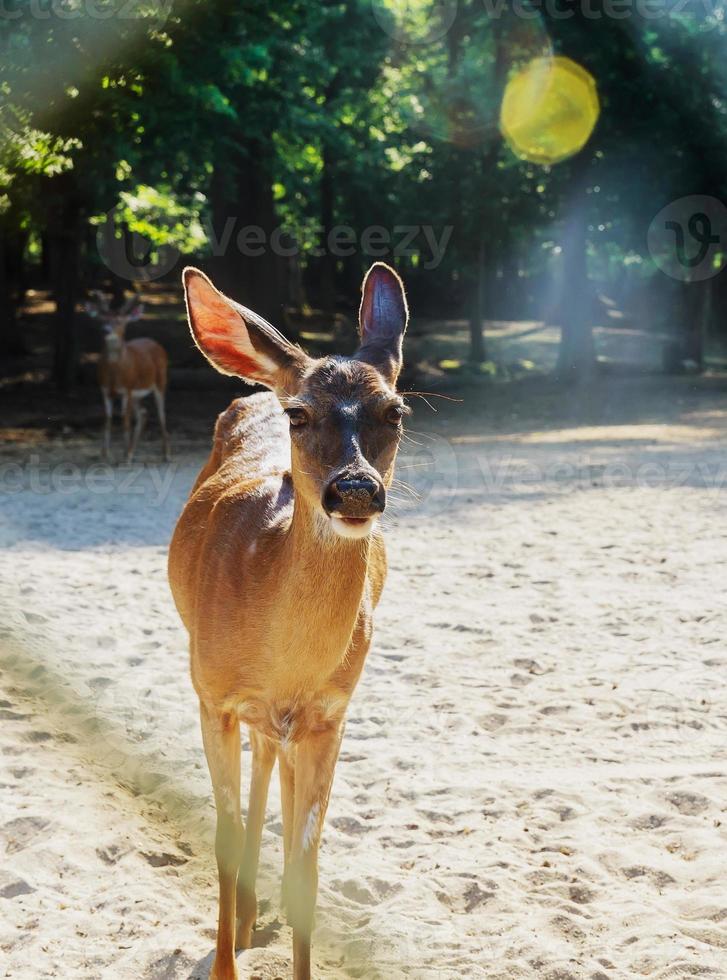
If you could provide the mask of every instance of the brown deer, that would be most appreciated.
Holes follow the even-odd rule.
[[[293,933],[294,980],[310,978],[310,941],[317,891],[318,847],[349,701],[359,678],[371,642],[373,610],[379,600],[387,571],[384,545],[377,519],[384,509],[407,409],[395,387],[402,361],[402,341],[409,314],[401,281],[393,270],[377,262],[365,277],[360,312],[360,347],[353,357],[311,358],[260,317],[221,294],[203,273],[188,267],[183,274],[191,332],[202,353],[220,371],[266,386],[270,391],[235,400],[217,420],[212,451],[176,527],[169,553],[169,577],[177,608],[190,636],[192,681],[200,700],[202,733],[217,809],[216,854],[219,877],[219,921],[212,979],[227,980],[237,977],[234,950],[249,948],[256,917],[255,883],[269,779],[278,758],[283,814],[284,859],[283,898]],[[240,722],[249,726],[252,768],[246,831],[240,813]]]
[[[138,338],[126,342],[125,334],[128,324],[141,318],[144,307],[135,294],[117,310],[111,310],[107,297],[103,293],[96,291],[91,294],[94,298],[86,303],[86,313],[100,321],[105,332],[103,348],[98,363],[98,379],[104,402],[105,421],[102,446],[102,457],[109,461],[114,397],[121,397],[126,461],[131,464],[145,421],[146,411],[140,402],[150,393],[154,395],[162,438],[164,461],[170,461],[169,436],[166,428],[165,399],[167,380],[167,355],[162,346],[150,338]],[[133,412],[135,422],[133,435],[131,431],[131,416]]]

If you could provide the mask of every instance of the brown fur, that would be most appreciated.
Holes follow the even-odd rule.
[[[103,389],[107,389],[112,396],[120,396],[133,391],[157,387],[162,391],[166,391],[167,377],[167,355],[161,345],[149,338],[140,338],[129,341],[125,341],[121,350],[121,355],[118,361],[110,361],[104,350],[99,360],[97,373],[99,384]]]
[[[310,976],[310,939],[317,886],[317,851],[347,706],[360,675],[371,640],[373,609],[379,601],[387,571],[384,544],[379,529],[356,541],[335,534],[321,510],[321,495],[330,480],[354,472],[372,472],[389,487],[401,430],[386,414],[402,402],[385,376],[369,362],[340,358],[313,360],[265,330],[265,348],[245,309],[224,310],[208,281],[195,272],[187,280],[190,317],[196,340],[214,364],[221,355],[227,372],[240,349],[239,373],[255,370],[275,391],[236,400],[217,420],[212,451],[178,523],[169,550],[169,577],[177,608],[189,632],[192,680],[200,700],[203,735],[218,812],[216,851],[221,883],[217,953],[211,977],[227,980],[237,977],[233,947],[249,947],[256,914],[255,877],[268,782],[275,759],[279,761],[283,810],[285,859],[284,894],[294,934],[294,978],[304,980]],[[253,766],[247,830],[243,831],[239,806],[240,721],[250,726]],[[303,407],[309,420],[303,428],[289,427],[281,408]]]
[[[112,399],[119,396],[122,400],[125,450],[127,463],[131,462],[143,428],[146,413],[140,403],[142,398],[149,393],[154,394],[162,437],[163,459],[170,460],[169,440],[166,426],[165,403],[168,363],[167,354],[162,346],[150,338],[139,338],[128,341],[124,339],[127,317],[111,318],[108,314],[106,318],[111,327],[98,362],[97,378],[104,397],[105,423],[103,438],[103,458],[109,459],[112,415]],[[131,429],[132,412],[136,418],[133,435]]]

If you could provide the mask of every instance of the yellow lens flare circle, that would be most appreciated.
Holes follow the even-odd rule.
[[[562,56],[535,58],[508,81],[501,106],[500,119],[501,131],[511,150],[520,158],[543,165],[555,164],[575,154],[582,149],[590,137],[598,119],[600,108],[596,84],[592,75],[573,60]]]

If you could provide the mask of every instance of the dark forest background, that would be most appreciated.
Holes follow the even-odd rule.
[[[135,0],[4,0],[0,17],[0,348],[5,364],[27,363],[44,344],[50,356],[43,380],[66,392],[78,385],[85,344],[83,301],[89,289],[106,289],[119,301],[131,290],[175,285],[186,261],[204,266],[219,285],[293,335],[330,328],[355,307],[362,273],[376,257],[393,262],[405,278],[417,314],[464,322],[469,332],[466,359],[475,371],[489,364],[487,322],[538,320],[561,327],[557,374],[564,379],[586,379],[597,365],[592,328],[603,321],[662,337],[666,370],[703,369],[706,348],[724,335],[727,297],[719,222],[727,188],[727,25],[719,4],[534,3],[469,0],[408,5],[403,19],[382,0],[168,0],[154,4]],[[596,80],[602,112],[594,133],[580,153],[550,167],[517,159],[500,134],[499,111],[507,79],[534,56],[565,54],[587,69]],[[648,229],[663,207],[689,194],[709,197],[710,275],[675,278],[661,271],[649,249]],[[40,297],[47,304],[40,335],[31,322]],[[443,246],[436,262],[431,240]]]

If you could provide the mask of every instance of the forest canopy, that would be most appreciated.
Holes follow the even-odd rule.
[[[497,318],[549,320],[563,328],[559,367],[564,376],[587,374],[595,360],[590,327],[599,295],[635,311],[643,328],[674,333],[684,357],[700,358],[702,332],[722,329],[714,290],[724,290],[722,233],[727,165],[727,25],[721,3],[527,2],[523,0],[449,0],[444,2],[252,0],[4,0],[0,14],[0,346],[6,354],[23,350],[22,306],[29,284],[45,284],[55,300],[53,377],[63,389],[72,386],[78,368],[80,303],[89,288],[107,288],[116,295],[151,278],[175,277],[191,258],[275,323],[285,308],[315,308],[333,315],[340,304],[355,301],[362,272],[376,257],[390,260],[404,273],[420,312],[469,320],[471,361],[485,361],[484,321]],[[568,58],[593,80],[598,105],[584,143],[562,159],[525,159],[502,133],[501,116],[506,87],[527,66]],[[704,240],[703,276],[667,269],[668,236],[649,236],[655,217],[675,201],[697,197],[705,203],[683,218],[697,245]]]

